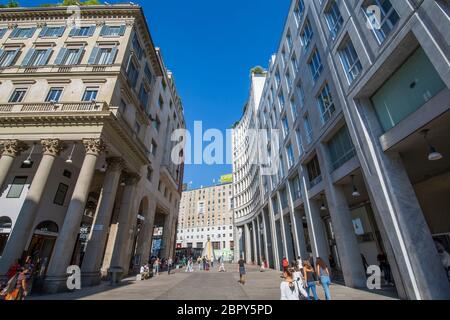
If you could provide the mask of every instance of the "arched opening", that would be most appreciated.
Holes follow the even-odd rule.
[[[32,287],[34,291],[40,291],[46,274],[49,263],[58,234],[59,230],[58,225],[52,221],[43,221],[38,224],[35,229],[27,251],[23,257],[23,261],[30,259],[35,268],[35,276]]]
[[[12,225],[12,221],[9,217],[5,216],[1,216],[3,217],[0,217],[0,258],[1,256],[8,239],[11,232]]]
[[[155,214],[154,224],[152,237],[152,241],[151,258],[155,258],[157,257],[162,258],[161,253],[162,255],[163,251],[165,245],[163,242],[163,238],[165,230],[164,229],[166,217],[166,215],[161,208],[157,208]]]

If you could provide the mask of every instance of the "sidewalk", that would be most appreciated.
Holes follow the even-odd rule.
[[[175,271],[170,276],[166,272],[148,280],[136,281],[134,277],[124,279],[119,286],[111,287],[107,281],[96,287],[83,288],[79,291],[51,295],[31,296],[29,300],[72,300],[76,299],[85,300],[278,300],[280,296],[279,286],[282,280],[278,271],[270,270],[263,272],[259,272],[259,268],[255,266],[247,266],[247,280],[245,285],[238,284],[239,276],[236,265],[226,265],[227,272],[219,273],[216,268],[210,271],[196,271],[192,273],[185,273],[184,269]],[[330,287],[332,298],[336,300],[390,300],[396,298],[391,292],[382,291],[372,292],[353,289],[338,284],[334,284]],[[319,298],[324,299],[323,291],[319,285],[318,290]]]

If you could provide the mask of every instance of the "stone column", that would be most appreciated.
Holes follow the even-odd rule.
[[[320,209],[319,204],[315,201],[309,199],[309,194],[306,182],[306,178],[303,174],[301,178],[303,200],[304,202],[309,234],[310,239],[314,258],[321,257],[328,265],[328,245],[326,235],[324,228],[323,222],[320,215]]]
[[[265,233],[268,238],[269,236],[271,240],[271,244],[272,248],[271,248],[273,255],[274,268],[277,270],[281,270],[281,261],[282,257],[279,256],[283,254],[283,252],[280,253],[278,249],[279,249],[278,241],[276,224],[273,207],[273,202],[271,197],[269,197],[269,221],[265,221],[270,225],[270,232],[269,234]]]
[[[161,258],[169,258],[169,257],[171,253],[171,247],[170,249],[171,244],[173,219],[173,216],[170,212],[165,218],[163,230],[163,249],[161,253]]]
[[[141,255],[142,259],[142,264],[148,263],[152,242],[153,236],[154,222],[156,210],[156,201],[150,202],[142,229],[141,234],[137,248],[137,252]]]
[[[252,223],[252,232],[253,242],[254,258],[255,264],[259,265],[258,264],[259,262],[258,249],[256,233],[257,235],[257,229],[255,225],[255,220],[253,220]]]
[[[106,160],[108,165],[103,184],[102,190],[100,195],[99,202],[91,230],[82,266],[83,282],[83,286],[92,286],[100,283],[101,278],[100,269],[109,227],[121,173],[124,168],[124,162],[121,158],[113,157]]]
[[[38,167],[25,199],[7,243],[0,261],[0,275],[6,274],[9,268],[15,260],[21,257],[28,241],[40,202],[43,194],[55,160],[63,149],[63,143],[58,139],[45,139],[41,141],[43,149],[43,156]]]
[[[240,241],[241,243],[240,231],[238,227],[234,226],[233,225],[234,231],[234,259],[236,263],[240,258],[241,256],[241,250]]]
[[[250,235],[250,231],[247,223],[245,223],[243,232],[244,234],[244,246],[245,260],[247,264],[250,264],[251,262],[251,252]]]
[[[303,259],[307,259],[307,252],[305,239],[303,227],[303,224],[300,218],[295,214],[296,210],[294,206],[293,193],[290,183],[287,183],[287,188],[288,196],[290,211],[290,218],[292,226],[291,231],[293,235],[295,248],[295,253]],[[295,260],[299,257],[294,257]]]
[[[44,290],[49,293],[53,293],[65,290],[67,276],[66,272],[70,262],[80,229],[82,218],[86,204],[94,174],[97,160],[100,154],[104,149],[103,142],[99,139],[84,139],[83,143],[85,147],[86,154],[74,189],[66,214],[63,225],[58,236],[50,263],[48,269],[47,276],[45,281]]]
[[[11,168],[16,157],[20,155],[22,151],[28,150],[28,146],[23,142],[14,138],[13,140],[6,140],[0,141],[0,147],[2,148],[2,152],[0,160],[0,190],[1,190]]]
[[[261,239],[260,219],[259,215],[257,215],[255,225],[256,223],[256,231],[258,247],[258,260],[262,265],[262,258],[265,254],[263,253]]]
[[[318,158],[322,171],[322,175],[325,187],[325,192],[334,232],[342,270],[346,286],[360,288],[366,288],[366,275],[363,267],[360,249],[355,233],[349,208],[342,186],[335,186],[331,180],[330,173],[326,164],[330,163],[323,145],[319,145],[317,149]]]
[[[126,272],[128,269],[128,262],[125,261],[126,259],[128,248],[128,240],[132,231],[131,229],[131,221],[130,216],[132,213],[134,201],[134,197],[136,192],[136,186],[140,179],[139,175],[134,173],[126,173],[124,181],[126,185],[123,192],[119,213],[118,222],[118,227],[111,259],[110,267],[119,267]]]

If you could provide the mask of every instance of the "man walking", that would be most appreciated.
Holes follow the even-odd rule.
[[[171,270],[173,262],[172,258],[170,256],[167,261],[168,269],[168,275],[170,275]]]

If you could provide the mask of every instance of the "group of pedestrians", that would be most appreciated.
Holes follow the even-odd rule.
[[[151,257],[150,262],[146,264],[141,266],[140,271],[140,275],[142,280],[144,280],[148,279],[152,276],[158,276],[162,270],[163,271],[167,266],[167,273],[170,275],[174,265],[173,261],[174,260],[170,257],[166,259],[161,259],[158,257]],[[152,270],[152,275],[150,274],[150,270]]]
[[[319,300],[317,293],[317,285],[319,284],[323,289],[326,300],[331,300],[330,288],[331,280],[331,274],[330,269],[322,258],[318,257],[315,263],[315,268],[312,266],[312,262],[307,260],[302,262],[300,258],[290,265],[288,259],[283,257],[282,264],[283,268],[282,283],[280,284],[281,300]]]
[[[22,264],[17,260],[11,265],[7,273],[7,282],[0,284],[0,300],[25,300],[31,290],[34,281],[36,273],[39,269],[38,265],[33,262],[31,257],[27,257],[24,264]]]

